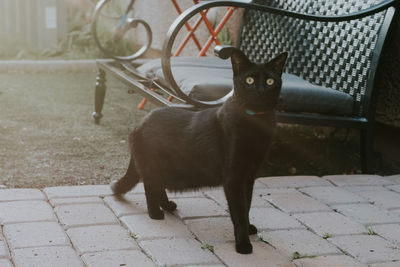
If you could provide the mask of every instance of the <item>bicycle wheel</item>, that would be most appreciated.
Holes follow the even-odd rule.
[[[96,6],[91,27],[92,34],[95,41],[101,52],[107,57],[123,61],[131,61],[141,56],[150,48],[152,40],[152,33],[149,25],[144,20],[133,17],[133,6],[134,0],[128,2],[124,0],[101,0]]]

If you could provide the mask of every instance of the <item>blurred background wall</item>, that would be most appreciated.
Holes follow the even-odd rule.
[[[10,52],[26,45],[29,49],[24,50],[36,50],[40,53],[44,50],[55,50],[49,54],[58,54],[66,52],[61,50],[71,50],[71,46],[80,46],[81,50],[91,58],[96,50],[92,41],[89,26],[95,5],[96,0],[0,0],[0,50],[0,54],[18,54],[18,51]],[[147,21],[153,31],[153,39],[152,50],[157,54],[161,49],[167,32],[173,21],[177,18],[178,14],[170,0],[136,0],[134,7],[134,15]],[[240,18],[240,11],[235,14],[230,20],[226,28],[234,44]],[[225,12],[225,8],[209,10],[207,16],[213,24],[217,23]],[[204,43],[208,37],[208,32],[203,23],[196,33],[197,37]],[[182,11],[193,5],[193,1],[187,0],[176,0]],[[145,42],[145,34],[138,32],[135,37],[136,42],[141,43]],[[192,53],[197,50],[193,43],[189,43],[186,53]],[[119,3],[125,7],[129,0],[112,0]],[[20,52],[16,58],[24,58],[28,51]]]
[[[48,48],[55,47],[60,39],[64,37],[67,31],[67,19],[66,2],[58,0],[0,0],[0,38],[3,39],[7,38],[9,40],[13,39],[19,42],[25,42],[34,48],[42,50]]]

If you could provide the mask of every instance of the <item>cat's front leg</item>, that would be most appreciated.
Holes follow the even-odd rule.
[[[227,200],[230,213],[234,228],[235,242],[236,252],[243,254],[248,254],[252,253],[252,246],[249,239],[249,223],[247,205],[246,191],[246,187],[244,183],[235,179],[231,179],[224,183],[224,189]]]
[[[246,184],[246,188],[247,208],[248,215],[251,207],[252,196],[253,194],[253,189],[255,180],[250,178]],[[257,230],[256,226],[255,226],[249,222],[249,232],[247,232],[251,235],[257,234],[258,230]]]

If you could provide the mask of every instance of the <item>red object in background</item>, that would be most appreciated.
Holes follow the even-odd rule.
[[[235,9],[234,7],[228,7],[228,11],[224,16],[221,21],[215,29],[213,27],[209,21],[206,15],[208,11],[208,9],[204,11],[200,12],[201,17],[195,22],[193,27],[187,22],[185,25],[188,31],[188,33],[178,48],[174,55],[174,56],[178,56],[186,45],[189,39],[192,38],[195,43],[197,48],[198,48],[199,52],[198,56],[205,56],[207,51],[213,42],[217,45],[221,44],[218,38],[218,34],[229,19]],[[206,43],[202,47],[196,36],[195,32],[203,20],[210,34],[210,36]],[[176,0],[171,0],[175,8],[180,15],[182,12]],[[198,4],[200,2],[197,0],[193,0],[194,4]]]

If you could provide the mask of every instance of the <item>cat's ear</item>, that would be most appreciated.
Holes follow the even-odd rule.
[[[252,64],[251,62],[242,51],[236,48],[235,47],[232,51],[231,58],[232,66],[234,75],[237,75],[243,71],[251,66]]]
[[[287,52],[283,52],[273,59],[266,64],[270,67],[271,67],[280,75],[282,74],[285,63],[288,56],[288,54]]]

